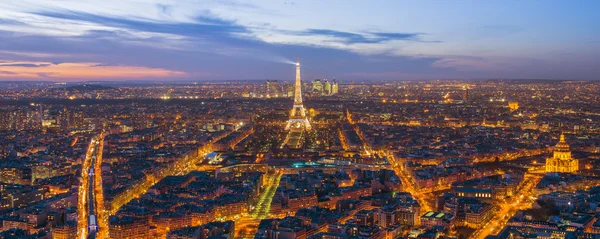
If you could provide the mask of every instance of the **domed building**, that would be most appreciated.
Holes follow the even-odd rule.
[[[554,172],[573,173],[577,171],[579,167],[577,159],[572,158],[571,152],[569,144],[566,143],[564,134],[560,134],[560,140],[554,148],[553,157],[547,158],[546,163],[546,172]]]

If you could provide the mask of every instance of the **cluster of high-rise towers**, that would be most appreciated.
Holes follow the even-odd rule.
[[[305,88],[310,95],[315,96],[329,96],[336,95],[339,90],[339,83],[335,79],[331,80],[325,79],[315,79],[307,86]],[[295,86],[292,84],[280,84],[280,82],[276,80],[267,80],[265,83],[264,93],[264,97],[268,98],[289,97],[293,96],[295,91]]]

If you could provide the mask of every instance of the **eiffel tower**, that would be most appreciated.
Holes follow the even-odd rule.
[[[301,88],[300,69],[300,63],[296,61],[296,75],[295,86],[294,103],[291,111],[290,112],[290,116],[287,124],[285,128],[286,130],[295,131],[308,131],[312,129],[312,128],[306,114],[306,111],[303,105],[302,100]]]

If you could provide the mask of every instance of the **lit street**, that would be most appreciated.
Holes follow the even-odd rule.
[[[239,238],[252,238],[260,221],[268,217],[270,212],[271,202],[279,184],[282,175],[279,171],[271,170],[265,176],[267,177],[267,181],[257,200],[255,204],[251,206],[250,215],[240,218],[236,226],[240,232],[237,236]]]
[[[600,30],[600,1],[436,1],[259,1],[19,0],[0,1],[0,239],[462,239],[600,239]]]
[[[108,222],[105,210],[103,209],[104,201],[102,194],[101,176],[100,167],[103,147],[103,135],[102,133],[93,138],[89,146],[88,153],[85,158],[82,170],[82,181],[78,195],[78,217],[82,218],[78,223],[78,238],[107,238],[108,232],[107,222]]]
[[[425,196],[427,195],[422,192],[420,192],[415,189],[413,180],[408,171],[403,166],[401,162],[397,162],[391,152],[381,151],[382,155],[385,155],[388,159],[391,165],[392,169],[398,176],[402,181],[403,190],[412,194],[416,198],[419,203],[421,207],[421,212],[427,212],[432,211],[432,208],[430,202],[433,201]]]
[[[525,178],[517,194],[512,198],[505,202],[502,202],[497,205],[498,209],[494,213],[492,219],[483,226],[483,227],[472,234],[470,238],[478,239],[482,239],[489,235],[494,235],[501,230],[516,211],[530,208],[535,199],[534,190],[535,187],[541,178],[541,176],[539,175],[526,174]]]

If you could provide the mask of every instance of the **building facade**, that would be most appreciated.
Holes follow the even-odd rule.
[[[554,172],[569,173],[573,173],[577,171],[579,167],[578,160],[573,158],[572,157],[570,148],[569,144],[566,143],[564,134],[561,133],[560,140],[555,147],[553,154],[553,157],[547,158],[546,163],[546,172]]]

